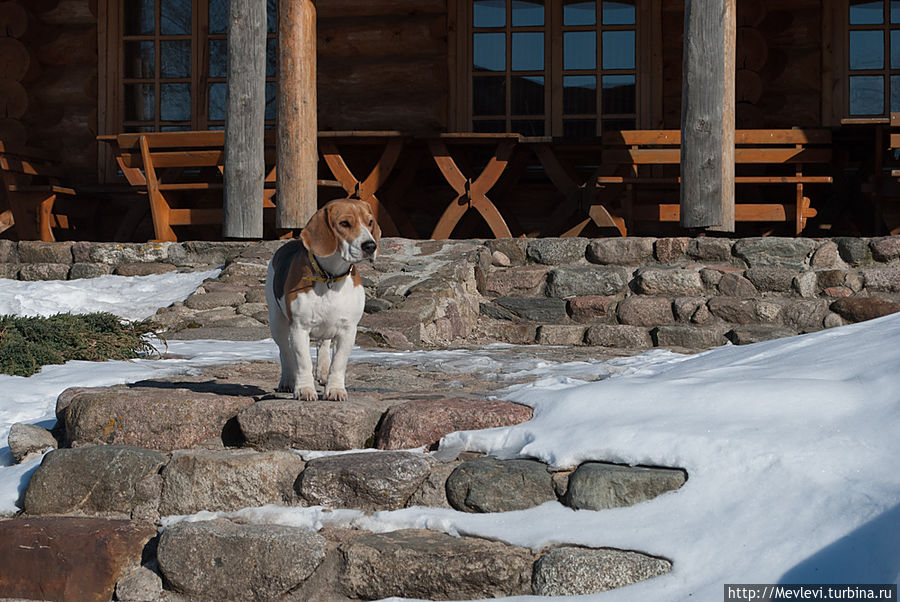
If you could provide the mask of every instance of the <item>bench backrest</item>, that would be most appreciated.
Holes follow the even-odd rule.
[[[225,132],[221,130],[208,131],[158,132],[120,134],[116,137],[121,163],[126,168],[143,168],[145,161],[144,156],[149,156],[154,168],[183,167],[215,167],[224,165],[224,154]],[[274,163],[274,155],[271,149],[274,145],[274,132],[267,131],[266,140],[266,163]]]
[[[3,172],[4,180],[8,181],[13,180],[37,178],[54,182],[62,174],[57,165],[56,157],[52,154],[40,149],[11,146],[0,140],[0,172]]]
[[[735,164],[779,164],[830,163],[832,158],[830,129],[801,129],[759,130],[735,130]],[[639,165],[671,165],[680,163],[681,130],[624,130],[605,132],[602,137],[602,155],[604,163]]]

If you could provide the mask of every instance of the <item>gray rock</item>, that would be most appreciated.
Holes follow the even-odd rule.
[[[238,292],[223,292],[209,292],[202,294],[196,292],[188,297],[184,302],[185,306],[191,309],[198,310],[205,310],[222,307],[233,307],[245,303],[245,294]]]
[[[556,268],[549,272],[547,283],[547,294],[551,297],[562,298],[591,295],[611,295],[626,291],[628,280],[628,273],[624,268],[616,266],[572,266]]]
[[[900,292],[900,268],[884,268],[880,269],[870,269],[862,270],[866,288],[870,291],[881,292]]]
[[[687,326],[662,326],[651,331],[655,346],[662,347],[679,347],[689,349],[706,349],[722,345],[727,341],[720,330]]]
[[[656,240],[654,247],[657,260],[665,264],[673,263],[683,257],[686,252],[691,239],[686,237],[677,237],[675,238],[661,238]]]
[[[583,345],[586,326],[573,325],[543,324],[538,327],[537,334],[537,340],[538,344],[547,345]]]
[[[290,449],[319,450],[346,450],[370,447],[374,440],[375,430],[384,410],[371,398],[353,395],[349,401],[337,404],[329,401],[301,402],[291,399],[271,399],[258,402],[239,413],[237,421],[248,445],[260,450]]]
[[[170,247],[169,260],[176,265],[196,265],[200,264],[214,266],[222,265],[243,254],[253,254],[253,247],[259,247],[259,253],[266,257],[270,257],[274,252],[274,248],[270,251],[260,245],[249,245],[245,242],[231,241],[187,241],[176,247]],[[287,241],[277,241],[280,245]]]
[[[229,282],[248,285],[256,285],[265,281],[267,268],[267,264],[252,263],[236,260],[225,267],[219,276],[219,280],[223,282]]]
[[[14,423],[9,430],[8,445],[16,463],[21,463],[38,456],[48,449],[58,449],[57,441],[49,431],[36,425],[23,423]]]
[[[734,244],[734,254],[746,261],[749,267],[778,267],[799,270],[804,268],[811,253],[818,247],[818,243],[812,239],[794,238],[764,237],[737,240]]]
[[[654,296],[697,296],[703,294],[704,286],[699,271],[687,269],[669,268],[660,269],[649,268],[640,271],[634,279],[635,290],[640,294]]]
[[[161,576],[155,571],[146,566],[141,566],[119,579],[116,584],[115,591],[117,600],[132,602],[156,602],[163,597],[163,584]]]
[[[810,266],[814,269],[834,268],[838,266],[840,262],[840,255],[838,245],[832,241],[825,241],[814,253],[810,260]]]
[[[647,328],[635,326],[619,325],[595,325],[589,327],[585,335],[585,340],[588,345],[608,347],[642,349],[652,347],[653,343]]]
[[[654,239],[648,238],[629,237],[625,238],[605,238],[592,241],[587,250],[587,259],[592,263],[622,265],[641,265],[653,260],[653,247]]]
[[[152,243],[120,243],[106,244],[88,243],[83,246],[78,242],[73,249],[75,260],[81,262],[102,263],[115,266],[130,263],[168,263],[170,248],[174,247],[180,248],[179,243]]]
[[[5,279],[14,280],[18,278],[19,270],[19,264],[4,263],[0,263],[0,278]]]
[[[548,265],[559,265],[583,262],[587,245],[587,240],[582,238],[541,238],[529,240],[526,249],[527,258],[541,264]]]
[[[397,451],[344,454],[319,458],[310,461],[296,483],[298,492],[310,505],[320,505],[331,508],[353,508],[367,510],[386,510],[403,508],[427,476],[436,462],[431,457],[417,453]]]
[[[17,252],[18,245],[15,241],[4,239],[0,239],[0,263],[18,263],[18,250]]]
[[[503,297],[494,300],[494,304],[507,311],[517,317],[528,321],[539,322],[557,322],[565,320],[568,316],[567,311],[567,305],[565,299],[543,297],[535,298],[513,297]]]
[[[686,480],[684,472],[678,469],[633,467],[594,462],[589,462],[579,466],[570,477],[568,490],[562,503],[576,509],[598,510],[633,505],[656,497],[666,492],[680,488]]]
[[[857,266],[867,262],[870,258],[870,252],[868,242],[864,239],[856,238],[843,237],[832,240],[837,244],[840,257],[847,263],[852,266]]]
[[[22,265],[19,271],[18,276],[20,280],[28,281],[66,280],[71,266],[67,264],[47,263],[34,263]]]
[[[735,273],[725,273],[719,281],[717,287],[720,294],[730,296],[745,298],[757,297],[758,291],[751,281],[740,275]]]
[[[825,299],[813,299],[809,300],[796,300],[786,304],[782,308],[781,315],[781,319],[784,325],[790,328],[802,331],[812,331],[821,330],[824,326],[824,319],[829,312],[829,301]]]
[[[875,260],[881,262],[889,262],[900,258],[900,236],[885,237],[872,239],[869,244],[872,254]]]
[[[636,583],[671,571],[671,563],[666,560],[634,552],[612,549],[590,549],[574,547],[561,547],[549,551],[536,562],[533,575],[534,594],[546,596],[564,596],[592,594]]]
[[[343,558],[343,563],[340,581],[347,595],[353,598],[372,600],[396,596],[442,600],[511,596],[531,593],[530,579],[534,557],[528,550],[501,543],[471,538],[461,538],[433,532],[408,530],[382,534],[373,534],[355,538],[340,545],[339,550]]]
[[[117,266],[114,271],[116,275],[125,276],[144,276],[160,274],[171,272],[178,268],[170,264],[154,263],[125,263]]]
[[[701,279],[705,287],[713,288],[717,287],[725,272],[719,268],[701,268],[700,273]]]
[[[95,278],[101,276],[110,274],[112,270],[110,266],[104,264],[86,263],[74,263],[69,272],[69,279]]]
[[[748,325],[733,329],[724,335],[732,342],[737,345],[743,345],[789,337],[798,334],[794,331],[779,327],[767,326],[752,326]]]
[[[648,297],[640,295],[632,295],[619,303],[616,312],[619,322],[626,325],[652,327],[662,325],[668,325],[674,323],[674,317],[671,300],[664,297]]]
[[[158,550],[159,566],[166,580],[176,591],[196,599],[209,600],[271,600],[278,599],[299,586],[310,577],[325,557],[326,543],[322,537],[310,530],[282,525],[239,525],[223,521],[205,522],[181,522],[168,527],[161,535]]]
[[[698,314],[698,310],[701,308],[705,309],[708,315],[708,308],[706,307],[707,299],[704,297],[678,297],[672,303],[672,307],[676,321],[684,323],[688,322],[701,323],[697,320],[702,320],[703,316]]]
[[[756,267],[745,270],[744,276],[760,291],[767,292],[787,292],[791,290],[793,280],[797,272],[791,269],[767,267]]]
[[[727,322],[735,324],[747,324],[755,322],[758,317],[756,309],[758,303],[753,299],[742,299],[734,297],[713,297],[708,301],[707,305],[711,314],[716,317]]]
[[[453,461],[435,465],[420,486],[412,495],[407,502],[407,507],[419,506],[452,509],[447,497],[446,482],[450,475],[461,462]]]
[[[706,262],[727,264],[732,262],[732,253],[733,241],[728,239],[705,237],[698,237],[689,241],[687,248],[687,254],[693,259]]]
[[[450,503],[457,510],[469,512],[500,512],[525,509],[557,499],[550,474],[546,465],[537,461],[524,459],[502,460],[490,457],[483,457],[463,463],[456,468],[447,480],[447,496]]]
[[[526,260],[526,251],[529,240],[521,238],[516,238],[512,239],[492,239],[485,241],[485,245],[491,252],[498,251],[506,255],[511,261],[513,265],[522,265]]]
[[[255,452],[251,450],[183,450],[174,452],[162,472],[163,485],[159,511],[161,515],[190,514],[203,510],[212,511],[233,511],[241,508],[268,504],[291,505],[299,502],[293,487],[305,464],[299,455],[283,451]]]
[[[500,251],[496,250],[491,253],[491,265],[497,267],[510,267],[512,264],[511,260],[508,255]]]
[[[816,272],[812,271],[805,271],[798,274],[793,280],[792,287],[802,298],[814,298],[817,294],[817,290],[818,278]]]
[[[73,243],[69,242],[50,242],[27,240],[19,241],[18,248],[18,258],[20,263],[27,264],[33,263],[62,264],[71,265],[73,262],[73,253],[72,249]]]
[[[165,464],[165,456],[152,450],[123,446],[91,446],[74,449],[60,449],[48,453],[32,477],[25,495],[25,511],[29,514],[71,514],[109,516],[124,516],[134,518],[153,518],[158,507],[160,491],[159,469]]]

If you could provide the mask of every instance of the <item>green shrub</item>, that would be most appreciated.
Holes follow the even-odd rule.
[[[0,316],[0,373],[27,377],[39,371],[43,365],[64,363],[70,360],[84,360],[95,361],[133,359],[142,353],[155,352],[146,335],[159,327],[151,321],[123,322],[113,314],[104,312],[88,314],[59,314],[49,317],[30,317]]]

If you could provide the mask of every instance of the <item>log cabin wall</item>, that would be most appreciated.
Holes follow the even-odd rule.
[[[97,172],[97,4],[95,0],[15,0],[0,3],[0,128],[0,137],[11,142],[54,151],[63,159],[68,181],[76,183],[96,182]]]

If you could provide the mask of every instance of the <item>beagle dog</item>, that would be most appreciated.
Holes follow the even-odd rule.
[[[365,291],[355,264],[364,260],[375,261],[381,232],[369,206],[361,200],[342,199],[330,201],[316,212],[298,237],[282,246],[273,256],[268,266],[266,286],[270,331],[278,346],[282,371],[278,390],[293,393],[293,398],[308,401],[317,399],[316,382],[324,386],[324,396],[326,400],[346,401],[345,371],[365,302]],[[314,381],[310,349],[310,339],[318,341],[316,376]],[[333,358],[331,352],[331,340],[335,342]]]

